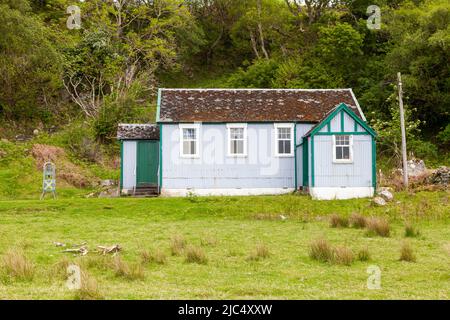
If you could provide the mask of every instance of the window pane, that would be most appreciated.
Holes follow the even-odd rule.
[[[336,147],[336,159],[339,160],[343,159],[343,154],[342,147]]]
[[[286,154],[290,154],[291,152],[291,144],[289,140],[288,141],[284,141],[285,146],[284,147],[285,152]]]
[[[186,141],[184,141],[183,144],[183,153],[184,155],[188,155],[191,154],[190,151],[190,142]]]
[[[196,129],[192,128],[185,128],[187,129],[183,129],[183,138],[186,140],[195,140],[196,138]]]
[[[244,139],[244,129],[242,128],[231,128],[230,131],[230,135],[231,139]]]
[[[346,146],[348,147],[344,147],[342,148],[343,150],[343,159],[345,159],[349,160],[350,158],[350,147]]]
[[[241,141],[236,141],[237,146],[236,150],[238,151],[235,153],[240,154],[244,154],[244,143],[241,139]]]
[[[278,128],[278,139],[291,139],[291,129],[289,128]]]

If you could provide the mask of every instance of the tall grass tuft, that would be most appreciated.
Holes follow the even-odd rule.
[[[163,265],[167,263],[167,256],[162,250],[158,249],[156,249],[149,251],[144,249],[141,253],[141,260],[143,264],[153,263],[161,265]]]
[[[366,227],[367,223],[367,218],[362,215],[357,213],[353,213],[350,218],[350,223],[353,228],[362,229],[363,229]]]
[[[119,256],[115,256],[117,257],[114,257],[112,263],[112,267],[117,277],[121,277],[130,280],[141,280],[145,278],[144,270],[141,264],[138,263],[134,264],[130,264],[122,260],[123,259]]]
[[[371,258],[371,256],[367,246],[358,251],[357,258],[358,260],[362,262],[369,261]]]
[[[17,280],[30,281],[34,278],[35,269],[33,263],[28,260],[24,254],[22,250],[14,249],[9,249],[4,255],[2,259],[2,264],[3,268],[10,277]]]
[[[193,246],[188,246],[185,251],[185,262],[189,263],[206,264],[207,264],[208,261],[205,253],[202,248]]]
[[[420,231],[410,223],[406,223],[405,225],[405,229],[404,236],[409,238],[416,237],[420,236]]]
[[[402,245],[400,252],[400,261],[412,262],[416,262],[416,257],[411,246],[408,242],[404,242]]]
[[[270,256],[270,252],[268,247],[264,244],[262,243],[258,243],[260,244],[257,244],[254,250],[255,251],[252,251],[248,258],[248,260],[257,261],[259,260],[268,258]]]
[[[310,243],[309,250],[309,256],[314,260],[316,260],[322,262],[328,262],[332,260],[333,254],[333,249],[331,245],[329,244],[327,240],[323,239],[317,239]]]
[[[336,214],[334,214],[330,216],[330,227],[335,228],[347,228],[349,225],[349,221],[347,217],[343,217]]]
[[[104,299],[104,298],[100,292],[96,279],[91,276],[85,271],[82,270],[81,275],[81,285],[80,289],[76,290],[74,298],[77,300],[99,300]]]
[[[348,266],[352,264],[354,260],[354,256],[352,250],[348,248],[343,246],[339,246],[339,247],[334,248],[333,252],[332,261],[330,261],[336,264]]]
[[[174,235],[171,239],[171,243],[170,250],[171,248],[171,253],[173,256],[177,256],[182,255],[183,252],[186,246],[186,239],[181,235]]]
[[[368,218],[366,227],[367,231],[367,235],[372,236],[377,235],[383,237],[389,237],[390,235],[390,227],[389,223],[386,219],[373,217],[369,219]]]

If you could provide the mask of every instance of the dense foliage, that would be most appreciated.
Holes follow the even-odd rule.
[[[92,137],[103,143],[112,141],[117,123],[121,121],[153,121],[156,90],[159,86],[188,86],[291,88],[353,88],[370,121],[382,132],[380,139],[381,152],[397,155],[399,131],[396,107],[396,73],[403,72],[405,101],[411,126],[408,131],[412,151],[420,156],[447,152],[449,147],[450,86],[450,3],[446,0],[143,0],[89,0],[81,2],[68,0],[0,0],[0,116],[4,122],[40,124],[43,128],[85,120],[92,130]],[[369,29],[367,7],[374,3],[381,8],[381,29]],[[75,3],[81,10],[81,28],[69,29],[67,8]]]

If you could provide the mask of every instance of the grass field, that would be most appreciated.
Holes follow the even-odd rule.
[[[294,196],[166,199],[68,199],[40,201],[0,201],[0,251],[2,268],[0,272],[0,299],[70,299],[90,297],[108,299],[382,299],[450,299],[450,227],[449,192],[423,192],[412,195],[396,194],[396,201],[383,208],[374,208],[368,199],[322,202],[311,201],[308,196]],[[332,246],[348,246],[355,254],[366,246],[372,258],[368,261],[355,261],[348,266],[313,260],[309,255],[310,242],[320,238],[327,239]],[[331,214],[347,217],[356,212],[368,216],[388,218],[391,228],[390,237],[368,236],[365,230],[352,228],[331,228],[329,222]],[[85,292],[68,290],[66,286],[66,266],[76,262],[89,276],[90,287]],[[28,277],[21,277],[6,267],[10,252],[24,252]],[[71,244],[87,242],[90,252],[86,257],[76,257],[53,245],[55,241]],[[381,290],[367,290],[368,266],[377,265],[382,272]],[[119,259],[99,256],[95,251],[97,245],[110,245],[118,243],[124,248]],[[406,240],[416,255],[416,262],[399,261],[400,249]],[[417,228],[421,234],[412,238],[404,238],[405,220]],[[178,245],[179,255],[171,255],[171,248]],[[175,245],[173,237],[179,237]]]

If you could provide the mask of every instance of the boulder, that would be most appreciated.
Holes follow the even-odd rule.
[[[387,204],[385,200],[383,199],[385,198],[379,197],[375,197],[373,200],[374,204],[376,204],[378,206],[385,206]]]
[[[383,198],[386,202],[389,202],[393,200],[394,198],[393,193],[387,190],[381,190],[383,191],[379,192],[379,196]]]
[[[412,159],[407,162],[408,174],[409,177],[417,177],[422,175],[426,173],[427,171],[427,169],[423,160],[417,159]]]
[[[116,181],[111,179],[106,179],[108,180],[102,180],[101,182],[101,186],[104,187],[109,187],[114,186],[116,185]]]
[[[448,186],[450,183],[450,168],[444,166],[439,168],[434,172],[430,178],[430,183],[437,185],[441,185]]]

